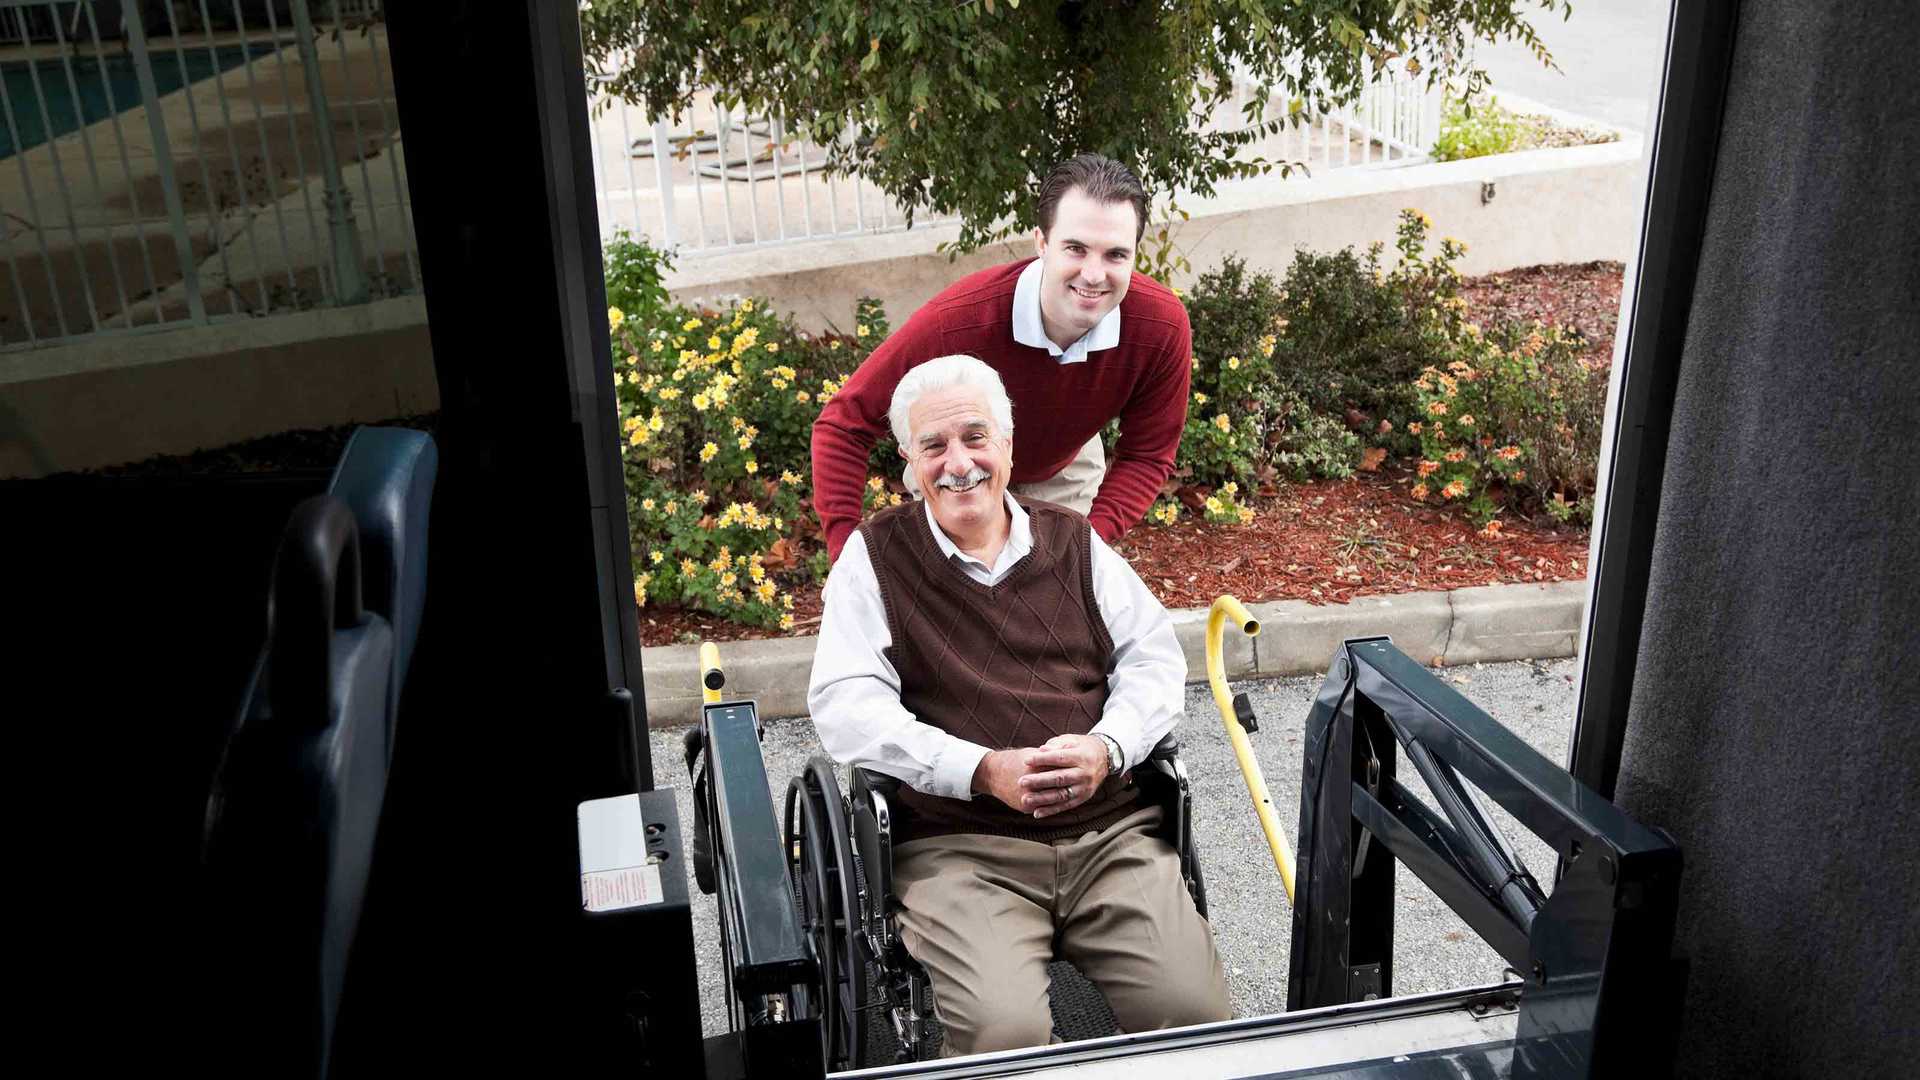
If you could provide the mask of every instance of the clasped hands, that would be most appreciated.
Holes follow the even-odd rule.
[[[973,791],[992,795],[1009,807],[1043,819],[1084,804],[1095,795],[1109,773],[1107,745],[1100,737],[1089,735],[1058,735],[1039,747],[1014,748],[992,751],[982,758],[974,773]]]

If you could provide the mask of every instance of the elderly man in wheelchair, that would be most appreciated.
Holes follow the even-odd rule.
[[[789,789],[787,834],[797,863],[803,920],[840,908],[842,933],[823,993],[832,1006],[830,1058],[865,1065],[864,1013],[884,1005],[903,1060],[931,1055],[933,1017],[945,1029],[945,1054],[960,1055],[1047,1043],[1055,1030],[1049,1005],[1050,964],[1067,961],[1100,990],[1121,1030],[1138,1031],[1227,1019],[1231,1009],[1191,846],[1184,780],[1168,736],[1182,707],[1186,665],[1167,614],[1126,563],[1073,510],[1009,495],[1013,415],[1000,376],[976,358],[952,355],[923,363],[902,379],[891,401],[890,424],[926,498],[875,514],[850,540],[832,571],[809,694],[821,742],[836,761],[852,766],[851,798],[842,804],[830,764],[820,759]],[[878,980],[881,1001],[868,1000],[868,976]]]

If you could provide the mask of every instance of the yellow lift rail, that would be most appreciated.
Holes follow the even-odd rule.
[[[1211,689],[1260,822],[1290,902],[1295,898],[1294,859],[1246,732],[1236,716],[1224,670],[1222,642],[1225,622],[1231,617],[1248,637],[1258,636],[1260,626],[1240,601],[1230,595],[1221,595],[1210,607],[1205,641],[1207,673]]]
[[[719,703],[722,699],[721,690],[726,682],[717,645],[711,642],[702,642],[699,651],[699,657],[701,672],[701,683],[704,703]]]

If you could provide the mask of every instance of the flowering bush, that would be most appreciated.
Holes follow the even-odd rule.
[[[1457,359],[1424,369],[1412,385],[1419,397],[1421,419],[1408,424],[1409,432],[1422,441],[1414,498],[1464,502],[1476,517],[1488,525],[1501,504],[1520,491],[1537,495],[1556,519],[1590,518],[1607,375],[1604,369],[1587,365],[1577,353],[1582,342],[1575,336],[1537,324],[1506,324],[1485,335],[1472,323],[1464,327]]]
[[[792,588],[813,573],[802,549],[815,528],[809,501],[808,453],[811,425],[819,411],[889,328],[876,301],[860,301],[853,334],[811,338],[752,299],[742,299],[718,311],[660,304],[649,321],[632,320],[617,306],[608,310],[624,453],[637,603],[659,602],[697,608],[755,625],[791,627]],[[609,295],[631,284],[609,258]]]

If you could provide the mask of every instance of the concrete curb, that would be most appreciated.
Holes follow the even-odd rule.
[[[1585,594],[1584,580],[1543,584],[1513,584],[1363,598],[1341,605],[1313,605],[1303,601],[1277,601],[1248,605],[1263,627],[1254,640],[1230,629],[1224,640],[1224,665],[1229,678],[1289,676],[1323,672],[1343,639],[1384,634],[1415,660],[1447,664],[1557,658],[1575,655]],[[816,637],[805,637],[722,644],[729,699],[754,698],[766,718],[804,716]],[[700,704],[697,646],[679,645],[643,649],[647,716],[653,726],[678,726],[698,721]],[[1205,609],[1180,609],[1170,612],[1188,663],[1189,683],[1205,681]]]

